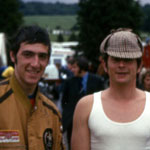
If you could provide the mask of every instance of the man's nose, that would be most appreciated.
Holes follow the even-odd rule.
[[[120,60],[119,62],[119,66],[121,66],[121,67],[125,65],[125,61],[124,60]]]
[[[31,65],[34,66],[38,66],[39,64],[39,59],[38,55],[35,55],[32,60]]]

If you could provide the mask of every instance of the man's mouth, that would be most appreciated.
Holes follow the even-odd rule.
[[[39,73],[41,71],[37,70],[28,70],[28,74],[29,72],[30,74],[35,75]]]

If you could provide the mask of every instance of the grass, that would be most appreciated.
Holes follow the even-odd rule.
[[[76,16],[74,15],[70,16],[72,15],[68,15],[66,16],[25,16],[24,19],[24,24],[27,25],[36,24],[42,27],[47,28],[51,30],[57,28],[55,27],[60,26],[62,30],[63,29],[67,30],[70,29],[75,25],[76,21]]]
[[[57,16],[24,16],[24,24],[27,25],[38,25],[44,28],[46,28],[50,35],[51,41],[56,41],[58,35],[54,35],[50,32],[54,29],[59,26],[61,29],[66,30],[70,30],[76,23],[76,16],[74,15],[60,16],[61,15]],[[68,35],[63,35],[65,41],[67,41],[69,37]]]

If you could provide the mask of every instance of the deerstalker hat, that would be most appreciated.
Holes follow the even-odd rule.
[[[133,59],[142,57],[143,48],[141,40],[135,33],[133,33],[131,29],[126,29],[120,28],[115,31],[111,31],[113,32],[107,36],[102,42],[100,46],[100,49],[101,53],[106,53],[110,56],[116,57],[118,58],[122,58]]]

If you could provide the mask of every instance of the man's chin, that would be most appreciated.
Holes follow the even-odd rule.
[[[33,79],[35,80],[31,80],[27,81],[27,83],[29,86],[33,86],[37,85],[39,80],[37,79]]]

